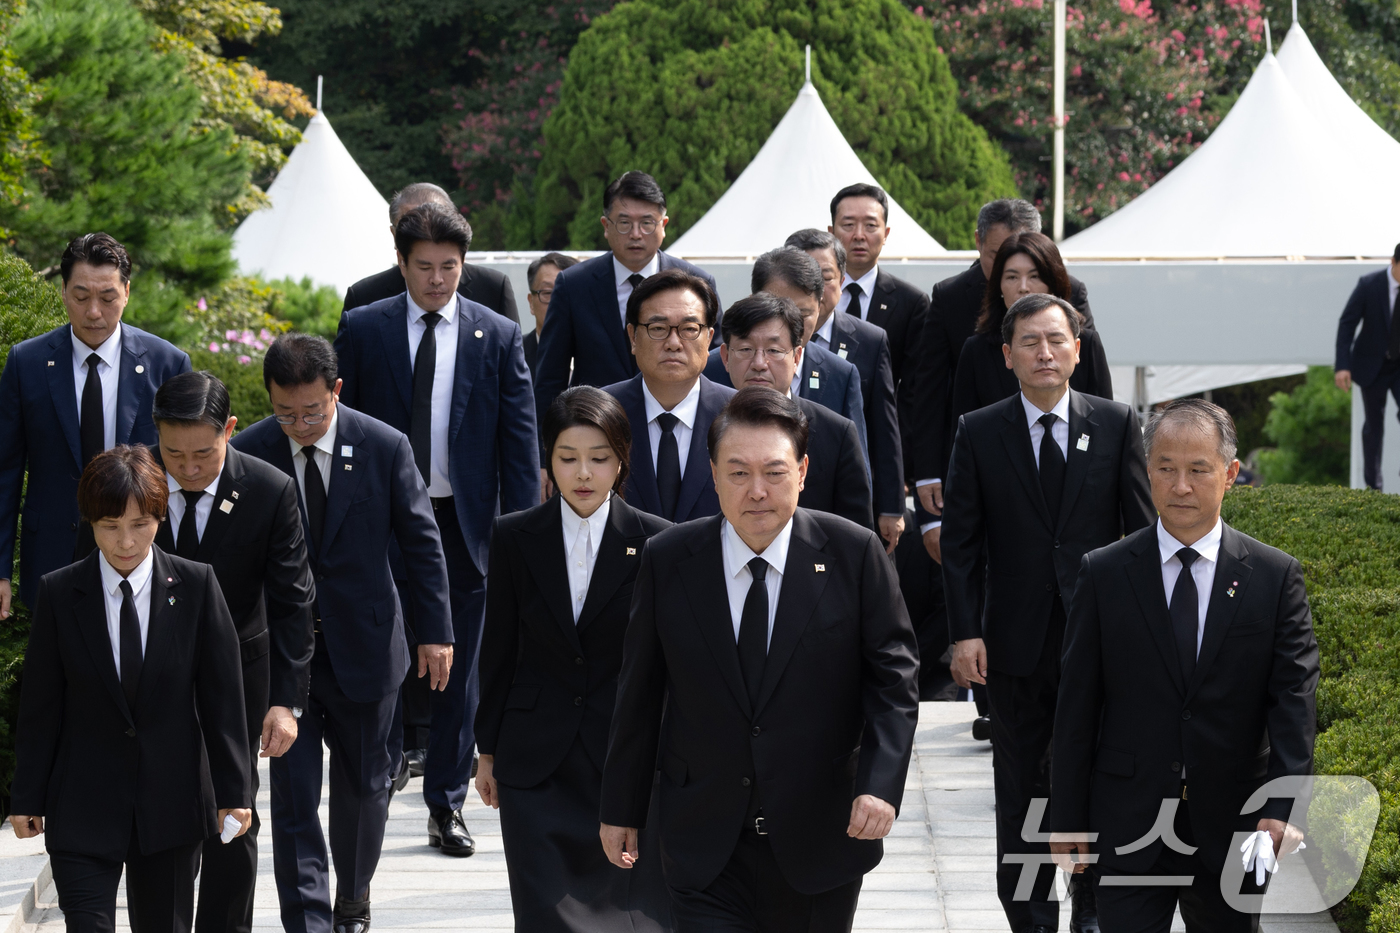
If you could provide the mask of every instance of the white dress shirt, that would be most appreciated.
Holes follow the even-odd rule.
[[[831,349],[834,330],[834,320],[836,312],[833,312],[822,325],[815,330],[812,338],[815,342],[819,337],[821,342],[817,344],[824,349]]]
[[[69,330],[73,349],[73,371],[75,383],[77,410],[80,424],[83,391],[87,377],[89,355],[95,353],[102,359],[98,366],[98,374],[101,380],[104,433],[103,438],[103,449],[109,449],[116,445],[117,402],[122,329],[119,322],[112,334],[94,350],[86,345]]]
[[[681,475],[684,479],[693,428],[697,417],[700,386],[698,378],[688,394],[669,412],[680,419],[673,430],[678,446],[678,461]],[[642,387],[653,468],[657,462],[659,447],[663,432],[656,418],[666,411],[651,393],[643,378]]]
[[[1388,311],[1392,316],[1396,308],[1397,293],[1400,292],[1400,282],[1397,281],[1394,275],[1394,266],[1392,265],[1387,271],[1386,277],[1388,289]]]
[[[768,642],[771,638],[792,531],[792,522],[790,518],[778,535],[767,547],[761,555],[755,554],[726,520],[721,522],[721,539],[727,592],[736,644],[738,643],[743,606],[753,580],[748,564],[754,557],[762,557],[769,566],[764,576],[768,595]]]
[[[1068,416],[1070,392],[1067,388],[1065,393],[1049,413],[1058,416],[1052,427],[1052,439],[1059,447],[1066,462],[1068,458],[1069,438]],[[1033,455],[1039,470],[1039,462],[1040,448],[1045,432],[1044,426],[1040,424],[1038,419],[1047,414],[1029,401],[1023,393],[1020,396],[1025,411],[1028,424]]]
[[[626,308],[633,289],[629,279],[634,273],[620,262],[614,254],[612,259],[615,276],[615,282],[620,314],[624,329],[626,324]],[[649,263],[638,272],[644,279],[659,273],[659,252],[652,257]]]
[[[151,601],[151,580],[153,569],[153,555],[149,550],[146,558],[125,578],[109,564],[104,555],[99,552],[99,561],[104,597],[107,626],[117,672],[119,680],[121,675],[121,640],[120,613],[124,597],[119,585],[124,579],[130,583],[138,617],[142,650],[144,657],[148,633]]]
[[[611,492],[607,499],[586,519],[579,515],[564,497],[560,496],[564,548],[571,601],[573,619],[577,623],[585,602],[592,574],[596,563],[599,544],[605,531],[610,509]]]
[[[1191,571],[1197,590],[1198,602],[1196,651],[1198,656],[1203,637],[1205,621],[1214,581],[1222,535],[1223,523],[1218,519],[1211,531],[1190,546],[1199,556],[1192,564]],[[1182,569],[1182,564],[1176,553],[1185,546],[1167,532],[1159,519],[1157,523],[1157,536],[1162,564],[1162,579],[1169,608],[1176,584]]]
[[[453,394],[460,316],[458,312],[458,295],[454,292],[445,306],[437,312],[443,317],[435,329],[436,360],[431,403],[430,444],[430,463],[427,487],[429,496],[435,498],[449,497],[453,495],[449,470],[449,451],[448,436]],[[422,319],[427,312],[416,304],[411,295],[406,293],[408,310],[407,323],[410,366],[415,362],[418,348],[427,329]]]
[[[330,427],[314,445],[316,463],[328,495],[331,478],[331,470],[338,419],[338,405],[335,412],[331,417]],[[305,504],[305,458],[301,456],[302,445],[292,438],[288,437],[298,488]]]
[[[167,520],[170,525],[173,541],[178,548],[179,542],[179,531],[186,507],[186,501],[183,489],[173,476],[167,473],[169,495]],[[212,511],[223,467],[222,463],[219,471],[196,502],[195,510],[196,533],[199,540],[203,538],[209,517]]]
[[[858,279],[853,279],[847,274],[843,274],[841,285],[843,294],[837,310],[852,314],[862,320],[868,320],[868,313],[878,273],[878,264]],[[850,296],[847,290],[853,282],[861,288],[861,298],[859,307],[855,308],[850,307]]]

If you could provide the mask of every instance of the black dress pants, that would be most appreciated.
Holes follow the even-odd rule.
[[[1400,361],[1385,361],[1379,373],[1371,384],[1360,388],[1365,416],[1362,431],[1364,477],[1367,487],[1379,490],[1383,486],[1382,467],[1382,455],[1387,395],[1392,394],[1400,405]]]
[[[790,886],[779,869],[767,837],[747,828],[742,831],[729,861],[716,879],[703,890],[670,888],[676,933],[850,933],[863,878],[815,895],[802,894]]]
[[[255,803],[252,809],[252,824],[247,832],[225,844],[219,836],[209,837],[202,845],[196,933],[251,933],[258,858],[257,838],[260,827],[260,817]],[[257,765],[261,744],[260,735],[251,742],[252,797],[255,801],[261,781]]]
[[[68,933],[111,933],[115,930],[118,888],[125,866],[129,924],[133,933],[189,933],[194,915],[194,889],[200,846],[198,842],[146,855],[140,852],[134,827],[126,860],[109,860],[89,855],[49,850],[49,857],[56,889]]]
[[[1035,668],[1028,676],[1012,676],[992,669],[988,674],[986,691],[990,708],[996,812],[997,854],[997,892],[1013,932],[1019,933],[1037,924],[1058,930],[1059,906],[1052,893],[1055,868],[1049,860],[1049,841],[1026,841],[1022,830],[1035,798],[1044,799],[1039,825],[1032,827],[1031,833],[1048,833],[1051,739],[1060,677],[1061,652],[1065,629],[1065,613],[1059,597],[1055,598],[1042,651]],[[1028,892],[1022,881],[1024,871],[1035,878]]]

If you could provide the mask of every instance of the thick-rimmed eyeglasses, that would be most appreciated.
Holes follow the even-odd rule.
[[[763,353],[768,363],[778,363],[792,354],[793,350],[775,347],[762,348]],[[747,363],[753,360],[759,351],[759,348],[751,347],[730,348],[729,355],[743,362]]]
[[[618,233],[625,235],[631,234],[634,224],[633,220],[628,219],[614,220],[606,217],[604,219],[616,229]],[[634,222],[636,226],[643,235],[650,235],[654,233],[660,221],[650,218]]]
[[[548,304],[550,301],[553,293],[553,289],[542,289],[540,290],[531,290],[530,293],[534,295],[543,303]]]
[[[310,413],[312,414],[294,415],[281,415],[275,416],[275,420],[280,424],[289,426],[295,424],[300,420],[308,426],[315,426],[323,423],[327,416],[325,413]]]
[[[683,340],[692,341],[698,339],[705,328],[693,322],[688,322],[678,325],[670,325],[658,322],[641,325],[650,338],[657,341],[667,340],[674,330]]]

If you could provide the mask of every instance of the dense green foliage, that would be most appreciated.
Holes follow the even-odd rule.
[[[288,322],[294,330],[316,334],[333,340],[337,331],[343,303],[341,296],[330,286],[317,286],[307,277],[298,282],[289,278],[268,283],[274,291],[274,299],[268,313],[281,320]]]
[[[1321,657],[1322,675],[1317,696],[1319,734],[1314,765],[1318,774],[1348,774],[1366,777],[1381,793],[1381,813],[1364,871],[1355,891],[1339,909],[1341,925],[1349,933],[1400,933],[1400,690],[1395,677],[1400,657],[1400,498],[1368,490],[1272,486],[1261,489],[1237,488],[1225,497],[1224,519],[1234,527],[1300,559],[1305,575]],[[1312,832],[1328,833],[1332,827],[1314,826]]]
[[[894,0],[633,0],[596,19],[572,51],[558,104],[544,124],[545,149],[535,189],[532,227],[508,226],[509,246],[592,248],[602,246],[601,193],[608,182],[629,168],[653,173],[667,194],[671,236],[679,236],[713,204],[755,155],[794,100],[803,80],[803,45],[813,45],[813,80],[834,120],[869,169],[920,224],[947,246],[970,246],[976,211],[988,199],[1015,191],[1006,157],[957,107],[957,89],[930,26]]]
[[[1309,368],[1306,382],[1289,393],[1276,393],[1270,400],[1272,406],[1264,426],[1264,433],[1276,445],[1276,449],[1260,451],[1259,459],[1265,483],[1330,484],[1345,485],[1348,481],[1350,458],[1351,396],[1335,386],[1331,367],[1315,366]]]
[[[36,93],[30,77],[17,62],[9,41],[9,34],[22,7],[23,0],[0,0],[0,196],[11,201],[17,201],[23,194],[23,180],[26,174],[42,162],[42,150],[38,146],[33,124],[33,105]]]

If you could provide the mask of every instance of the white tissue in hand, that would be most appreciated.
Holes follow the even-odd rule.
[[[232,840],[239,832],[242,826],[241,822],[230,813],[224,817],[223,827],[220,838],[222,843],[226,844]]]
[[[1261,830],[1248,837],[1240,847],[1244,872],[1254,871],[1256,886],[1262,886],[1267,873],[1277,873],[1279,869],[1278,859],[1275,854],[1271,834]],[[1299,842],[1298,850],[1306,849],[1306,843]]]

